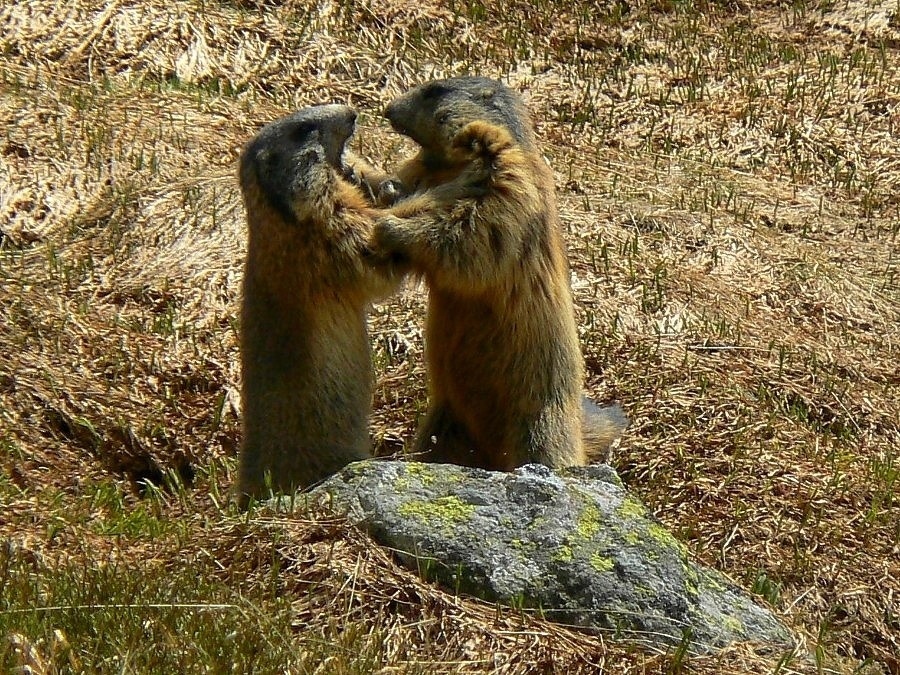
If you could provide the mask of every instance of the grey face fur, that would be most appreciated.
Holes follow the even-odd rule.
[[[449,146],[449,142],[465,124],[476,119],[485,120],[508,129],[520,145],[527,148],[533,147],[534,143],[527,112],[518,94],[497,80],[481,77],[457,77],[429,82],[414,88],[392,102],[386,109],[385,114],[395,131],[411,138],[426,150],[437,152]]]
[[[242,183],[246,184],[251,177],[255,179],[261,190],[273,207],[289,222],[296,218],[292,204],[314,191],[313,186],[323,179],[323,173],[330,173],[330,168],[341,172],[341,158],[347,141],[355,131],[356,112],[348,106],[332,104],[306,108],[267,125],[247,144],[241,158],[240,174]]]

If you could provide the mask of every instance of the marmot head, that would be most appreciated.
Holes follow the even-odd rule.
[[[266,126],[246,144],[240,159],[240,181],[245,194],[257,188],[265,200],[288,222],[304,220],[315,203],[327,198],[341,169],[341,159],[346,142],[354,133],[356,112],[348,106],[334,104],[309,107],[275,121]]]
[[[497,80],[481,77],[457,77],[425,83],[412,89],[388,105],[385,114],[395,131],[409,137],[435,158],[447,158],[451,151],[451,142],[458,132],[468,123],[474,121],[487,121],[507,129],[519,144],[531,150],[535,144],[529,116],[518,94]]]

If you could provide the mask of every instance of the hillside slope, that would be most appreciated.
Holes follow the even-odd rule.
[[[355,149],[388,167],[412,151],[379,116],[387,101],[428,78],[475,72],[504,79],[523,93],[557,179],[590,392],[598,400],[621,400],[633,422],[611,460],[627,483],[699,558],[761,595],[806,636],[822,667],[900,674],[900,157],[900,13],[895,2],[616,2],[599,9],[595,2],[329,0],[322,3],[158,0],[38,1],[0,6],[0,313],[0,614],[0,670],[23,665],[96,672],[216,668],[364,673],[393,668],[406,672],[593,672],[604,663],[613,672],[761,672],[773,663],[743,650],[686,663],[680,654],[650,654],[443,593],[395,567],[388,554],[322,514],[289,524],[235,516],[225,505],[239,439],[239,374],[235,326],[245,233],[234,168],[239,147],[260,125],[302,105],[347,102],[362,111]],[[372,431],[381,455],[403,450],[426,403],[421,336],[425,289],[413,285],[372,312],[377,388]]]

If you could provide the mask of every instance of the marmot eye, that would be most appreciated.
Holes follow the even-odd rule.
[[[445,111],[437,114],[437,121],[439,124],[443,124],[447,122],[450,117],[450,112]]]

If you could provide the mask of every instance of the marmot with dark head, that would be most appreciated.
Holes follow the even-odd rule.
[[[240,161],[240,183],[246,209],[249,231],[242,300],[240,334],[243,381],[243,439],[236,492],[239,503],[245,504],[248,498],[306,487],[336,472],[349,463],[369,456],[368,415],[371,409],[372,371],[365,313],[370,302],[391,292],[397,282],[388,268],[376,269],[365,260],[373,221],[361,191],[340,177],[342,151],[354,130],[356,113],[344,105],[329,105],[307,108],[264,127],[244,148]]]
[[[391,175],[350,154],[346,158],[346,164],[353,169],[347,178],[362,184],[374,200],[389,205],[413,193],[451,181],[468,165],[468,157],[451,146],[456,133],[468,122],[484,121],[506,128],[523,149],[538,154],[530,118],[519,96],[500,82],[484,77],[459,77],[429,82],[413,89],[391,103],[384,112],[394,130],[414,140],[419,146],[417,154],[404,162]]]
[[[484,194],[422,217],[400,218],[388,215],[377,222],[373,242],[376,252],[404,260],[427,280],[429,301],[425,335],[430,405],[413,447],[427,459],[505,471],[532,462],[559,468],[599,460],[628,423],[619,405],[600,408],[583,397],[583,366],[552,174],[537,148],[529,117],[518,95],[494,79],[469,77],[430,82],[415,88],[389,105],[386,114],[394,129],[421,145],[419,153],[398,170],[396,178],[408,192],[428,191],[448,180],[484,190]],[[378,190],[389,178],[371,173],[362,176]]]
[[[403,271],[388,264],[375,264],[368,249],[376,216],[386,213],[408,216],[427,212],[443,199],[446,204],[481,192],[453,182],[408,200],[389,211],[375,210],[358,187],[345,180],[342,160],[345,144],[354,132],[356,112],[344,105],[325,105],[305,109],[265,126],[244,148],[240,161],[239,179],[247,215],[249,234],[243,285],[240,336],[243,377],[243,437],[236,490],[237,503],[245,506],[249,498],[308,487],[356,460],[371,456],[367,425],[372,395],[372,368],[365,313],[371,301],[389,294],[396,286]]]

